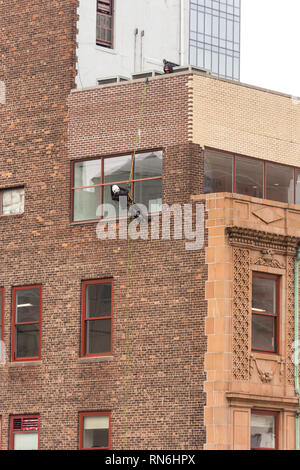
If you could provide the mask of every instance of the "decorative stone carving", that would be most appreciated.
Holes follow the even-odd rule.
[[[287,379],[289,384],[294,385],[294,365],[292,361],[293,354],[294,352],[293,348],[294,338],[294,284],[295,280],[294,273],[294,258],[288,256],[287,267],[287,349],[286,353],[287,361]]]
[[[284,219],[284,211],[281,209],[277,209],[266,207],[253,212],[251,213],[261,220],[266,224],[270,224],[277,221]]]
[[[279,364],[279,370],[280,380],[282,380],[282,377],[284,373],[284,361],[281,357],[279,361],[275,360],[274,359],[275,364],[272,371],[268,370],[268,371],[262,369],[262,368],[258,363],[259,359],[252,354],[251,354],[249,363],[250,377],[253,375],[254,367],[255,364],[260,380],[264,383],[271,383],[275,375],[277,369]]]
[[[233,257],[234,261],[233,266],[234,271],[233,282],[233,375],[236,380],[248,380],[249,376],[250,320],[250,255],[249,250],[237,248],[233,249]]]
[[[268,249],[265,249],[261,251],[262,256],[257,259],[254,264],[256,265],[268,267],[279,268],[283,269],[285,268],[275,257],[274,259],[274,254],[272,250]]]

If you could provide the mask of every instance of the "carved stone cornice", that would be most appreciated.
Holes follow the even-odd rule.
[[[261,231],[253,229],[234,226],[226,228],[226,233],[230,245],[242,248],[261,250],[271,249],[280,254],[292,256],[296,256],[296,251],[297,247],[300,242],[300,238],[296,237]]]

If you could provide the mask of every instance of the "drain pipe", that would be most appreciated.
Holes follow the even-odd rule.
[[[294,321],[294,348],[295,352],[294,369],[294,374],[295,392],[298,397],[299,401],[299,407],[296,413],[295,422],[295,446],[296,450],[300,450],[299,428],[300,406],[300,398],[299,375],[299,272],[300,250],[300,246],[298,246],[295,261],[295,273],[294,300],[295,298],[294,313],[295,316]]]

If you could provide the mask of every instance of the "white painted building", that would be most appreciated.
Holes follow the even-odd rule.
[[[113,0],[113,16],[112,42],[111,47],[97,45],[96,35],[97,13],[97,0],[80,0],[78,12],[79,18],[77,43],[78,41],[77,87],[84,87],[97,85],[97,79],[113,76],[122,76],[130,78],[133,73],[152,70],[163,71],[163,58],[182,66],[188,63],[189,33],[189,0]]]
[[[81,88],[96,85],[98,79],[115,76],[121,76],[129,78],[135,73],[152,70],[163,71],[163,58],[182,66],[190,64],[211,70],[213,74],[228,78],[239,79],[239,38],[240,0],[79,0],[78,14],[79,16],[77,41],[78,45],[77,54],[77,86]]]

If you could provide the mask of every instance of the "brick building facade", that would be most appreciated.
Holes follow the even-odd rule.
[[[84,193],[92,206],[95,191],[105,197],[105,166],[107,161],[132,154],[135,145],[145,81],[139,80],[81,90],[74,90],[75,67],[76,0],[50,2],[41,10],[37,1],[30,1],[20,17],[19,2],[2,0],[0,4],[1,66],[0,79],[6,86],[6,103],[0,106],[0,188],[3,200],[6,190],[22,189],[25,201],[22,213],[7,215],[1,211],[2,269],[0,284],[2,299],[2,336],[6,349],[5,360],[0,368],[1,449],[13,448],[23,431],[37,434],[40,449],[76,449],[84,447],[84,432],[91,429],[88,418],[93,417],[108,430],[107,447],[115,449],[245,449],[250,447],[251,415],[252,410],[276,417],[276,446],[283,449],[294,448],[297,399],[294,389],[291,355],[293,338],[293,264],[300,235],[300,213],[296,180],[299,162],[299,108],[286,96],[213,78],[197,71],[151,78],[147,87],[136,155],[162,152],[162,179],[162,202],[166,204],[205,204],[205,243],[199,250],[186,250],[186,240],[127,240],[98,240],[99,217],[75,217],[74,208]],[[211,148],[236,156],[241,154],[267,162],[286,163],[294,168],[295,201],[286,203],[229,191],[208,193],[205,183],[205,157]],[[278,349],[270,353],[251,351],[251,318],[252,272],[266,273],[276,277],[280,292],[280,326],[276,341]],[[99,320],[109,323],[111,344],[103,353],[87,353],[87,286],[103,285],[111,289],[110,312]],[[25,322],[38,330],[38,348],[34,357],[18,355],[17,345]],[[18,299],[23,290],[38,295],[39,319],[19,321],[20,309],[32,307],[31,301]],[[90,186],[76,183],[76,170],[85,165],[99,164],[100,172]],[[150,225],[162,220],[157,214]]]

